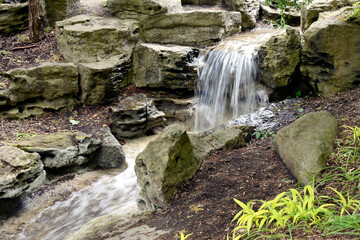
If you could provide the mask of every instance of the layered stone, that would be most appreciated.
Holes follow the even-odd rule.
[[[155,44],[140,44],[137,48],[134,55],[134,84],[138,87],[140,87],[174,89],[181,89],[191,91],[195,90],[194,84],[197,74],[195,67],[191,65],[193,59],[198,56],[198,50],[190,47],[180,46],[167,46]]]
[[[193,46],[206,46],[218,41],[227,36],[240,32],[241,28],[241,13],[237,12],[231,12],[219,10],[206,10],[202,11],[188,11],[176,13],[169,13],[152,17],[145,22],[142,31],[142,37],[146,43],[174,44]]]
[[[26,29],[28,26],[28,3],[20,3],[16,4],[0,4],[0,33],[7,33],[19,31]]]
[[[303,54],[302,59],[301,72],[304,78],[309,81],[315,92],[326,97],[330,97],[335,95],[340,92],[352,87],[360,81],[359,68],[360,70],[360,51],[359,47],[360,39],[360,25],[354,23],[350,23],[338,20],[326,19],[312,24],[304,34]]]
[[[228,6],[232,8],[233,11],[237,11],[241,12],[242,18],[242,27],[247,28],[252,28],[255,26],[256,22],[259,17],[260,7],[260,1],[258,0],[225,0],[225,2]]]
[[[79,90],[78,81],[78,72],[76,66],[70,63],[45,63],[37,67],[26,69],[21,68],[10,70],[5,74],[12,79],[8,89],[0,91],[0,115],[10,118],[24,118],[32,116],[38,116],[49,110],[58,110],[65,107],[68,107],[74,104],[74,99],[77,95]]]

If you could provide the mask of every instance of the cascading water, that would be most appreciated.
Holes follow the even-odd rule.
[[[196,108],[195,115],[195,131],[200,131],[212,128],[227,121],[235,118],[241,115],[255,111],[257,107],[268,103],[268,98],[264,89],[258,88],[256,81],[258,74],[256,63],[256,47],[259,45],[249,44],[245,41],[226,41],[221,43],[214,49],[209,52],[206,56],[202,56],[199,60],[198,79],[196,89],[196,94],[199,98],[199,102]]]

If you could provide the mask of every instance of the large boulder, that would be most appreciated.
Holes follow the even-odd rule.
[[[339,20],[325,19],[312,24],[304,34],[304,38],[301,71],[304,78],[309,81],[314,90],[319,94],[326,97],[330,97],[359,83],[360,79],[359,68],[360,70],[360,51],[359,47],[360,43],[360,24],[344,22]]]
[[[103,129],[98,133],[101,137],[101,144],[99,149],[95,157],[98,166],[102,168],[110,169],[117,168],[122,168],[126,166],[125,155],[125,154],[120,143],[119,142],[111,132],[109,128],[107,127]]]
[[[168,89],[181,89],[191,91],[195,89],[194,84],[197,74],[195,67],[189,64],[198,56],[198,50],[190,47],[180,46],[167,46],[155,44],[144,44],[139,45],[136,50],[134,56],[134,82],[137,87],[163,88]]]
[[[151,17],[144,23],[144,27],[142,29],[142,37],[144,41],[149,43],[172,44],[195,46],[206,46],[218,41],[227,36],[240,32],[241,28],[241,13],[237,12],[231,12],[220,10],[199,10],[195,11],[187,11],[175,13],[169,13]]]
[[[127,85],[130,81],[128,74],[131,68],[131,55],[126,56],[113,56],[108,59],[90,63],[78,63],[78,66],[80,78],[80,83],[81,93],[80,100],[84,103],[88,105],[92,105],[103,104],[108,102],[113,101],[118,94],[121,89]]]
[[[306,185],[310,183],[313,177],[316,177],[316,174],[325,167],[325,163],[333,149],[334,142],[338,132],[338,121],[328,112],[322,111],[304,115],[293,123],[279,130],[276,135],[276,148],[277,152],[285,164],[290,170],[294,177],[298,179],[301,184]]]
[[[310,4],[302,8],[301,13],[301,29],[304,31],[309,28],[312,23],[318,20],[319,14],[323,12],[332,11],[346,6],[350,6],[358,1],[359,0],[313,0]]]
[[[241,12],[242,16],[242,27],[247,28],[252,28],[255,26],[256,22],[259,17],[260,7],[260,1],[258,0],[225,0],[225,2],[228,6],[232,8],[232,10]]]
[[[182,10],[181,0],[108,0],[108,6],[111,11],[118,17],[126,19],[134,19],[143,20],[150,16],[161,14],[169,12],[177,12]]]
[[[160,207],[165,208],[177,191],[177,188],[185,181],[193,176],[200,167],[200,160],[195,157],[191,143],[184,127],[180,125],[171,125],[164,130],[154,141],[150,142],[144,151],[137,156],[136,160],[135,171],[138,178],[138,182],[141,188],[138,198],[138,205],[141,210],[151,210]]]
[[[51,27],[54,27],[56,21],[60,21],[73,14],[74,9],[75,9],[79,6],[77,6],[80,2],[80,0],[45,0],[45,6],[46,15],[48,23]]]
[[[222,0],[181,0],[182,5],[218,5],[222,3]]]
[[[17,4],[0,4],[0,33],[8,33],[16,31],[20,31],[26,29],[28,26],[29,21],[28,18],[28,3],[19,3]]]
[[[164,119],[165,114],[157,109],[154,103],[154,100],[148,98],[142,94],[138,94],[123,99],[115,106],[110,108],[110,126],[112,130],[117,138],[129,138],[138,137],[143,135],[152,128],[163,125]]]
[[[287,88],[296,78],[299,74],[298,69],[300,65],[301,45],[300,32],[297,30],[292,28],[288,28],[273,36],[261,46],[258,53],[259,55],[259,61],[258,61],[260,80],[268,86],[275,90],[275,94],[280,94],[281,90]]]
[[[65,167],[69,167],[82,165],[90,161],[95,155],[96,151],[100,146],[100,140],[95,139],[91,135],[82,133],[58,132],[60,133],[54,133],[47,135],[41,135],[29,138],[20,139],[12,142],[6,143],[28,152],[40,154],[41,160],[46,168],[51,168],[55,169]]]
[[[8,71],[6,74],[11,80],[9,88],[0,92],[0,99],[3,95],[3,100],[0,104],[0,115],[11,118],[25,118],[31,116],[37,116],[42,114],[47,110],[58,110],[65,107],[68,107],[74,104],[74,99],[77,95],[79,90],[78,83],[78,71],[75,65],[68,63],[44,63],[38,67],[35,67],[27,69],[19,68]]]
[[[58,46],[59,50],[67,61],[75,63],[79,62],[83,62],[87,63],[96,62],[115,56],[123,56],[124,59],[132,55],[132,53],[138,40],[139,22],[132,20],[122,20],[115,18],[106,18],[100,17],[79,15],[56,23]]]
[[[44,183],[46,176],[46,174],[43,168],[43,164],[40,160],[40,155],[36,153],[28,153],[18,148],[10,146],[2,146],[0,149],[0,199],[4,199],[15,198],[24,194],[30,193],[40,187]],[[1,206],[0,211],[1,213]]]

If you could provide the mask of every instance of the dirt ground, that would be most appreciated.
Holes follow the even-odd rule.
[[[266,139],[254,140],[244,148],[222,152],[222,151],[213,152],[210,157],[206,159],[196,176],[181,187],[167,209],[150,213],[143,223],[159,229],[173,229],[171,233],[160,238],[166,240],[175,239],[179,231],[193,234],[189,239],[203,240],[210,239],[217,240],[226,239],[226,234],[233,229],[234,225],[231,221],[234,216],[240,209],[232,199],[235,198],[244,202],[255,199],[266,200],[272,198],[279,193],[296,186],[296,182],[277,155],[271,138]],[[108,109],[112,104],[91,107],[80,104],[71,109],[56,113],[49,113],[43,117],[20,120],[14,120],[0,119],[0,140],[13,139],[27,135],[45,134],[60,131],[82,131],[90,134],[95,130],[109,124]],[[275,113],[280,122],[273,130],[275,131],[295,120],[303,114],[314,111],[326,110],[331,112],[339,121],[342,132],[345,125],[352,126],[360,126],[360,87],[341,94],[330,99],[326,99],[319,97],[309,97],[302,99],[295,105],[291,101],[282,105],[280,111]],[[25,33],[0,36],[0,73],[16,67],[26,67],[35,66],[44,61],[64,61],[56,48],[55,31],[50,31],[45,39],[35,44],[20,40]],[[321,234],[310,230],[307,232],[301,231],[294,232],[293,239],[325,239]],[[138,91],[132,86],[120,94],[131,94]],[[0,77],[0,83],[5,89],[8,84],[8,80]],[[72,119],[80,121],[79,125],[73,125],[68,121]],[[352,239],[349,237],[336,237],[332,239]],[[32,44],[36,46],[29,47]]]

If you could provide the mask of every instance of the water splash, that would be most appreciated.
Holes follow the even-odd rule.
[[[137,211],[136,198],[140,189],[137,184],[137,179],[134,171],[135,159],[138,154],[146,147],[148,143],[157,136],[151,136],[133,140],[122,147],[126,156],[128,168],[115,176],[106,176],[89,186],[77,192],[73,192],[67,200],[63,201],[58,201],[54,204],[46,208],[35,216],[25,225],[24,229],[15,239],[31,239],[52,240],[63,239],[70,234],[76,231],[84,224],[97,217],[108,214],[122,214]]]
[[[199,98],[199,102],[196,108],[195,115],[195,131],[200,131],[212,128],[234,118],[254,111],[259,107],[268,103],[268,98],[264,89],[258,86],[257,80],[258,72],[257,66],[255,61],[257,56],[256,51],[258,44],[251,44],[247,41],[224,41],[206,55],[199,59],[200,64],[198,72],[198,79],[196,89],[196,94]]]

